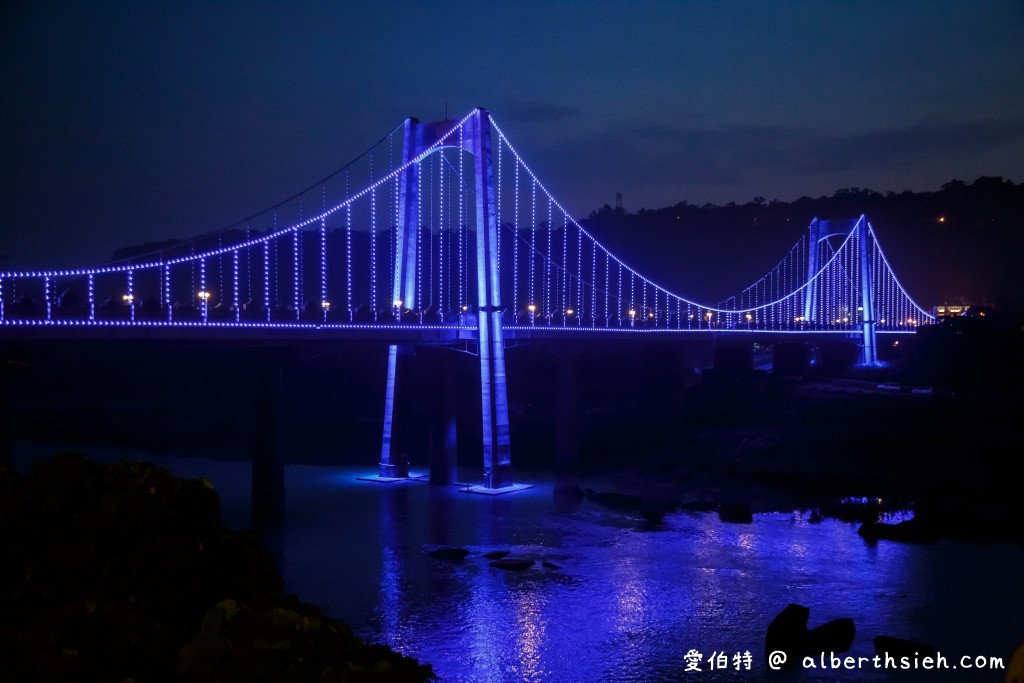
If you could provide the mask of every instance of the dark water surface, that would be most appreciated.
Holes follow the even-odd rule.
[[[675,513],[657,525],[585,502],[575,505],[558,504],[544,475],[520,475],[537,486],[521,493],[495,497],[474,495],[422,482],[379,484],[356,481],[371,470],[291,465],[286,470],[287,522],[280,535],[269,539],[280,557],[288,590],[351,624],[359,634],[432,664],[443,681],[568,681],[780,680],[1003,681],[1001,671],[807,671],[772,675],[764,660],[764,632],[771,619],[791,601],[810,607],[810,627],[835,618],[853,617],[858,631],[849,656],[872,656],[872,638],[882,634],[930,642],[954,665],[962,655],[1000,656],[1006,661],[1024,637],[1024,546],[947,540],[929,544],[867,543],[856,534],[856,525],[829,519],[813,524],[800,511],[758,514],[750,525],[725,524],[713,513]],[[233,528],[248,527],[251,472],[248,463],[158,456],[151,458],[183,477],[209,477],[222,497],[226,523]],[[530,570],[511,572],[491,567],[481,555],[497,549],[538,561]],[[429,558],[429,549],[462,546],[472,553],[460,563]],[[730,658],[728,670],[709,670],[708,658],[723,651]],[[701,652],[700,673],[685,673],[689,650]],[[733,669],[732,655],[751,652],[751,670]],[[542,567],[544,559],[560,568]]]

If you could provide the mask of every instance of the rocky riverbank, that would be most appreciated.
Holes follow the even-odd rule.
[[[230,531],[221,524],[220,500],[207,480],[182,480],[144,461],[98,464],[76,455],[63,454],[37,463],[26,477],[0,467],[0,653],[8,681],[202,681],[208,683],[243,681],[433,681],[432,668],[382,646],[363,642],[342,622],[325,616],[320,608],[282,594],[283,581],[270,555],[253,535]]]

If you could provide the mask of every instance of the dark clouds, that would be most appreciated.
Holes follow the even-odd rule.
[[[628,209],[675,204],[816,196],[853,186],[882,190],[930,190],[951,179],[993,174],[1024,181],[1024,7],[1019,3],[772,2],[523,2],[498,4],[452,0],[447,3],[47,2],[6,5],[0,55],[0,150],[0,267],[92,263],[122,244],[191,235],[225,225],[294,192],[346,163],[409,114],[428,122],[485,105],[550,189],[578,216],[622,194]]]

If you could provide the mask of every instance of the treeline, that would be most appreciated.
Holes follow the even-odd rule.
[[[933,192],[880,192],[862,188],[840,189],[831,196],[806,197],[787,202],[756,197],[746,204],[698,205],[683,201],[669,207],[631,212],[606,205],[591,213],[586,222],[594,234],[627,261],[680,294],[714,302],[735,293],[765,273],[796,243],[813,218],[841,219],[867,215],[897,275],[914,298],[925,308],[944,302],[990,303],[1002,308],[1020,308],[1024,300],[1024,274],[1019,255],[1024,244],[1024,186],[999,177],[981,177],[970,183],[952,180]]]

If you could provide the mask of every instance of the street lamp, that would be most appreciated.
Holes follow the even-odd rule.
[[[208,306],[211,294],[207,289],[202,289],[197,292],[197,297],[200,301],[201,313],[203,322],[206,322],[208,315]]]

